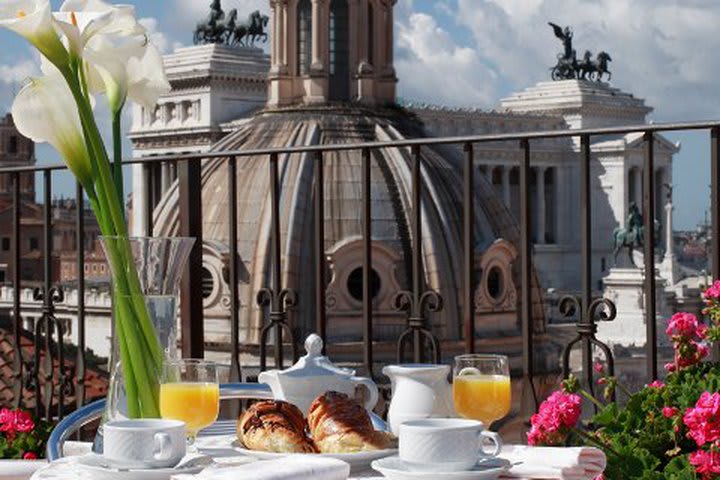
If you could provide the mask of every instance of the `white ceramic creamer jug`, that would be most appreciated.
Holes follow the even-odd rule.
[[[391,379],[392,398],[388,414],[388,422],[394,435],[399,435],[399,425],[406,421],[426,418],[455,416],[452,401],[452,389],[448,379],[450,365],[435,365],[407,364],[405,365],[391,365],[383,368],[383,373]]]

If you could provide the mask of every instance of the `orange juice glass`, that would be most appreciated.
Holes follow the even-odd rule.
[[[163,370],[163,380],[160,387],[160,411],[162,418],[178,420],[185,422],[188,436],[188,444],[192,446],[199,431],[213,424],[217,419],[219,412],[219,388],[217,372],[217,365],[212,361],[183,359],[175,361],[167,361]]]
[[[511,411],[511,385],[508,360],[506,356],[498,355],[462,355],[455,358],[453,393],[454,407],[456,412],[462,417],[482,421],[488,429],[492,423],[504,417]]]

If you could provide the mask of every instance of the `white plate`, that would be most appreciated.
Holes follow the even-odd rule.
[[[499,458],[495,458],[480,460],[474,469],[466,471],[446,472],[421,472],[409,470],[404,462],[397,456],[394,456],[373,461],[371,465],[373,469],[381,473],[387,478],[391,480],[419,480],[423,479],[444,480],[494,480],[509,469],[511,465],[509,461]]]
[[[198,473],[213,463],[212,458],[204,456],[185,457],[178,466],[172,468],[152,469],[126,469],[112,468],[108,467],[103,456],[92,453],[78,457],[75,461],[76,468],[81,472],[85,473],[94,480],[134,480],[141,478],[144,480],[168,480],[172,475],[181,474],[191,474]]]
[[[350,464],[352,470],[357,471],[369,467],[373,461],[397,454],[397,449],[388,449],[350,453],[290,453],[292,454],[284,453],[268,452],[252,450],[247,449],[241,442],[235,440],[233,443],[234,448],[245,455],[251,456],[261,460],[268,460],[286,457],[291,455],[296,456],[303,456],[310,455],[314,457],[329,458],[338,459]]]

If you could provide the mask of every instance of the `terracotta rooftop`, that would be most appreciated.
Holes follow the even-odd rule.
[[[0,407],[15,406],[14,387],[15,381],[13,372],[16,351],[13,345],[13,334],[9,331],[0,327]],[[108,384],[107,373],[89,364],[86,369],[85,382],[86,388],[85,392],[86,402],[106,396]],[[74,378],[75,366],[75,360],[74,355],[66,354],[70,358],[66,358],[64,363],[66,371],[73,375],[72,390],[71,394],[65,398],[65,413],[74,410],[76,401],[75,392],[76,382]],[[34,356],[35,350],[33,338],[28,332],[24,332],[21,341],[23,358],[26,366]],[[36,400],[33,391],[23,388],[21,407],[29,409],[35,408]],[[54,358],[53,365],[56,377],[59,364]],[[40,365],[44,365],[45,351],[40,354]],[[53,411],[57,406],[57,397],[53,399]],[[41,367],[40,378],[44,377],[44,369]],[[54,379],[55,390],[57,393],[57,379]]]

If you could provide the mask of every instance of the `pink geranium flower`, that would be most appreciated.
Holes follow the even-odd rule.
[[[647,385],[650,388],[661,388],[665,387],[665,383],[659,380],[656,380],[651,383]]]
[[[720,280],[717,280],[702,294],[707,303],[714,301],[720,301]]]
[[[678,312],[671,317],[666,330],[666,334],[673,337],[677,336],[691,338],[695,336],[699,324],[697,318],[694,314],[682,312]]]
[[[689,463],[694,466],[701,479],[708,480],[715,478],[720,474],[720,452],[714,451],[709,451],[699,450],[689,455]]]
[[[679,409],[675,407],[671,407],[665,406],[667,407],[663,407],[662,412],[663,416],[669,419],[670,418],[674,417],[679,411]]]
[[[579,395],[566,393],[562,391],[556,391],[547,398],[540,406],[537,414],[533,415],[531,419],[531,428],[528,434],[528,444],[533,445],[557,445],[563,442],[572,428],[576,426],[582,412],[582,400]]]
[[[692,438],[698,446],[702,446],[708,443],[714,442],[720,439],[720,393],[714,393],[704,392],[697,401],[695,407],[687,409],[682,420],[688,429],[688,437]]]

